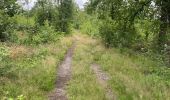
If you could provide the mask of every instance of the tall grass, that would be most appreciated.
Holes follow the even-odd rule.
[[[102,66],[102,69],[108,73],[112,76],[112,78],[109,83],[112,88],[112,90],[116,92],[118,97],[120,100],[145,99],[153,100],[157,99],[162,100],[168,100],[170,96],[169,94],[170,90],[170,77],[169,79],[170,74],[170,70],[166,67],[159,63],[159,62],[151,60],[151,59],[144,56],[139,55],[135,56],[131,56],[124,54],[120,54],[122,53],[118,50],[113,48],[111,49],[105,49],[102,45],[98,45],[97,47],[90,49],[94,51],[92,52],[96,52],[98,53],[93,53],[94,55],[94,61]]]
[[[46,44],[42,44],[35,46],[29,46],[13,44],[12,45],[8,44],[5,46],[9,48],[9,56],[4,59],[0,62],[0,69],[4,71],[0,77],[0,98],[1,100],[23,98],[21,99],[36,100],[46,100],[47,98],[47,93],[53,89],[55,85],[56,75],[56,67],[64,57],[65,54],[68,48],[71,44],[71,38],[67,37],[69,38],[63,38],[59,41]]]
[[[89,51],[89,49],[90,49],[88,44],[89,44],[91,40],[87,38],[77,37],[76,40],[77,40],[76,44],[76,48],[74,52],[73,62],[72,67],[72,78],[67,88],[68,92],[69,100],[106,100],[105,92],[104,90],[97,81],[96,78],[95,74],[93,72],[90,68],[92,61],[93,58]]]
[[[91,39],[83,36],[79,35],[80,37],[78,38],[79,42],[77,48],[75,52],[73,67],[73,79],[71,82],[70,86],[68,88],[68,92],[71,100],[105,100],[105,93],[101,87],[96,80],[96,78],[89,68],[91,63],[96,63],[100,65],[103,71],[107,72],[111,77],[111,78],[108,83],[118,100],[131,100],[135,99],[140,100],[156,100],[154,99],[163,100],[169,100],[170,98],[170,69],[169,69],[158,62],[144,56],[139,55],[133,56],[126,53],[122,54],[120,50],[118,49],[113,48],[107,49],[104,47],[100,41]]]

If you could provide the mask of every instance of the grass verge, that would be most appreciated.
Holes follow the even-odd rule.
[[[120,51],[114,48],[106,49],[99,41],[91,39],[90,38],[86,36],[78,35],[77,40],[78,40],[77,47],[75,51],[73,66],[73,73],[72,79],[69,86],[68,87],[68,91],[70,99],[71,100],[105,100],[105,92],[98,83],[95,76],[89,67],[90,67],[91,63],[97,63],[101,66],[103,70],[111,76],[111,80],[109,80],[109,85],[116,96],[119,100],[134,100],[132,99],[143,100],[169,100],[170,98],[170,70],[166,67],[160,65],[158,61],[154,61],[143,56],[130,56],[120,53]]]
[[[71,41],[72,41],[71,37],[64,37],[66,38],[61,38],[58,42],[45,44],[41,44],[37,46],[28,46],[15,44],[2,44],[7,46],[5,47],[8,48],[9,53],[7,57],[3,58],[1,62],[0,63],[1,76],[0,77],[0,99],[3,100],[9,99],[13,99],[40,100],[46,100],[47,98],[47,93],[53,89],[54,89],[55,85],[56,75],[56,65],[59,65],[60,61],[63,60],[65,54],[67,50],[72,43]]]
[[[90,50],[89,46],[92,41],[87,37],[88,38],[83,38],[80,36],[76,35],[76,41],[77,39],[75,51],[74,52],[72,68],[72,78],[67,89],[68,90],[68,94],[69,100],[105,100],[105,94],[104,90],[97,81],[96,78],[95,74],[93,72],[90,68],[92,62],[93,56],[88,51]]]

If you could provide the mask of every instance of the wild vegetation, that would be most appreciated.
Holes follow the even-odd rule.
[[[87,13],[93,16],[97,16],[98,20],[102,23],[99,27],[99,33],[103,41],[107,47],[115,47],[132,49],[135,51],[141,52],[147,54],[147,53],[151,54],[151,53],[163,55],[161,59],[169,66],[169,40],[170,38],[168,32],[169,34],[170,6],[170,2],[167,0],[130,0],[126,1],[122,0],[90,0],[87,5],[85,9],[86,9]]]
[[[74,42],[75,44],[72,62],[71,69],[72,74],[66,87],[66,97],[70,100],[109,100],[106,87],[110,89],[114,98],[122,100],[131,100],[135,99],[148,100],[170,100],[170,26],[170,0],[90,0],[84,5],[84,9],[80,9],[74,0],[36,0],[35,4],[32,8],[28,8],[31,1],[27,0],[0,0],[0,100],[47,100],[50,92],[57,88],[56,83],[59,68],[61,63],[65,59],[65,56]],[[109,80],[106,80],[107,84],[104,88],[99,82],[95,73],[91,68],[92,64],[96,64],[106,73],[110,76]]]

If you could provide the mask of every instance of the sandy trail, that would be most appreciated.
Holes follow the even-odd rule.
[[[50,100],[68,100],[67,98],[66,89],[65,91],[68,82],[71,78],[71,68],[72,60],[73,52],[75,47],[75,43],[73,43],[72,47],[68,49],[67,53],[64,60],[59,67],[57,74],[56,88],[55,89],[51,94],[50,92],[49,99]]]

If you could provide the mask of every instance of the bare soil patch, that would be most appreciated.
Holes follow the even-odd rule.
[[[66,89],[65,91],[68,81],[70,80],[71,76],[71,67],[73,52],[75,47],[75,43],[73,43],[72,47],[68,50],[64,60],[59,67],[57,74],[56,88],[55,89],[51,94],[50,92],[49,99],[50,100],[68,100],[67,98]]]

